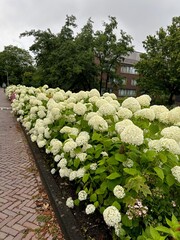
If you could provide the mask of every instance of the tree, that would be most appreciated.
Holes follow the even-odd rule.
[[[174,95],[180,94],[180,17],[174,17],[172,20],[172,24],[165,29],[161,28],[156,33],[156,35],[152,36],[149,35],[143,43],[144,48],[147,52],[140,55],[140,60],[135,66],[140,76],[138,80],[138,84],[140,87],[141,91],[149,94],[153,96],[155,95],[155,98],[159,97],[162,93],[168,96],[168,104],[172,105]]]
[[[121,62],[124,58],[125,55],[127,55],[133,51],[133,48],[131,44],[132,38],[131,36],[126,34],[124,31],[120,30],[120,36],[121,37],[117,38],[117,34],[115,33],[115,29],[117,29],[118,23],[115,17],[113,17],[109,16],[109,23],[104,22],[103,25],[104,27],[104,31],[97,31],[95,34],[95,48],[94,48],[98,63],[99,67],[100,83],[100,92],[102,91],[103,77],[103,75],[106,75],[105,86],[105,91],[107,91],[107,86],[109,81],[115,78],[118,79],[119,77],[117,73],[116,74],[117,67]]]
[[[5,75],[6,74],[10,83],[13,84],[23,84],[23,77],[26,72],[32,72],[34,71],[33,62],[32,56],[29,53],[29,52],[23,49],[19,48],[15,46],[9,45],[4,48],[4,51],[0,52],[0,71],[1,77]]]

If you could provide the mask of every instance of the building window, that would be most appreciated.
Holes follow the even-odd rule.
[[[137,84],[137,81],[134,79],[131,80],[131,85],[134,86],[138,85]]]
[[[118,94],[120,96],[136,96],[136,90],[128,89],[119,89]]]
[[[122,84],[124,87],[127,83],[127,80],[128,79],[124,78],[122,80]]]
[[[136,74],[137,74],[136,69],[132,66],[122,66],[121,69],[122,74],[123,73]]]

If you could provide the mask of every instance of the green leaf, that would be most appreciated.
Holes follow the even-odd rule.
[[[160,239],[160,235],[156,229],[151,226],[150,225],[150,230],[151,236],[152,236],[154,240],[156,240]]]
[[[90,176],[90,174],[88,172],[86,175],[85,173],[82,179],[82,180],[85,184],[88,180]]]
[[[107,161],[108,164],[111,165],[118,165],[119,163],[114,157],[113,155],[112,157],[110,157]]]
[[[169,187],[171,187],[175,182],[175,181],[174,177],[170,174],[169,173],[166,177],[166,181]]]
[[[117,153],[114,155],[116,160],[120,162],[124,162],[126,160],[126,156],[123,154]]]
[[[162,169],[158,167],[155,167],[154,170],[157,174],[159,178],[163,181],[164,179],[164,173]]]
[[[77,207],[78,205],[79,207],[80,201],[79,199],[75,199],[74,202],[74,203]]]
[[[102,135],[96,132],[93,132],[92,139],[94,141],[100,141],[100,140],[102,136]]]
[[[112,206],[115,206],[119,211],[121,209],[121,205],[116,201],[115,200],[112,204]]]
[[[78,168],[78,167],[80,163],[80,159],[78,158],[77,157],[74,161],[74,167],[77,168]]]
[[[94,205],[97,209],[99,206],[99,202],[97,200],[94,204]]]
[[[135,175],[139,174],[139,171],[135,169],[131,168],[125,168],[122,170],[130,175],[134,176]]]
[[[154,161],[157,155],[157,153],[156,152],[152,150],[148,150],[145,154],[148,160],[150,161]]]
[[[95,172],[95,174],[100,174],[106,171],[106,169],[103,165],[102,167],[97,168]]]
[[[122,221],[123,225],[128,226],[126,227],[131,227],[132,225],[132,220],[129,219],[127,215],[123,215],[122,217]]]
[[[90,196],[90,201],[92,202],[96,202],[97,200],[97,195],[98,194],[94,193]]]
[[[108,177],[107,175],[107,179],[108,179],[112,180],[120,177],[121,175],[119,173],[115,172],[113,173],[111,173]]]
[[[149,130],[153,136],[155,134],[159,131],[159,127],[157,123],[152,124],[154,123],[152,123],[149,127]]]
[[[105,192],[105,190],[100,188],[99,188],[94,192],[99,195],[103,195]]]
[[[161,151],[158,155],[160,159],[163,163],[167,162],[167,156],[162,152]]]
[[[113,180],[111,179],[107,180],[107,186],[110,191],[113,191],[114,187],[120,183],[121,179],[119,178],[114,179]]]
[[[166,233],[170,234],[171,232],[172,231],[168,228],[163,226],[159,226],[155,228],[156,230]]]

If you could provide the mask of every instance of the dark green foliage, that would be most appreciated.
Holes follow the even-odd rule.
[[[4,48],[4,51],[0,52],[0,70],[1,82],[6,82],[7,80],[7,73],[8,75],[8,79],[10,84],[24,84],[28,82],[28,86],[30,85],[31,77],[34,71],[33,62],[33,60],[29,52],[23,49],[19,48],[15,46],[9,45]]]
[[[152,36],[147,36],[147,39],[143,42],[146,53],[141,54],[141,60],[136,64],[136,68],[140,75],[138,82],[138,84],[142,90],[144,92],[149,94],[158,101],[162,100],[162,95],[164,100],[167,98],[170,105],[173,103],[173,98],[175,94],[180,94],[180,17],[174,17],[172,20],[172,24],[165,29],[161,28],[156,33],[156,35]]]

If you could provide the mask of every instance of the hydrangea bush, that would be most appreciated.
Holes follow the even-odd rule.
[[[172,230],[167,219],[180,219],[180,107],[176,107],[170,110],[161,105],[150,106],[151,98],[147,95],[143,95],[136,98],[132,97],[127,98],[120,104],[113,93],[106,93],[102,95],[95,89],[74,93],[57,88],[53,89],[46,85],[39,88],[12,85],[7,88],[6,93],[9,98],[12,94],[16,96],[12,103],[12,110],[30,135],[32,141],[37,143],[39,148],[44,148],[47,154],[51,154],[53,158],[51,174],[59,174],[61,178],[67,178],[77,186],[75,200],[70,195],[65,204],[70,208],[85,202],[85,214],[95,214],[97,210],[102,214],[107,227],[112,229],[112,235],[114,239],[156,239],[158,233],[159,239],[164,239],[168,236],[175,236],[171,233],[176,231],[177,227]],[[166,227],[169,230],[163,231]]]

